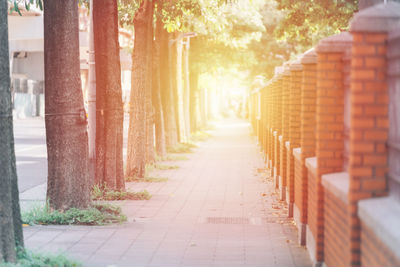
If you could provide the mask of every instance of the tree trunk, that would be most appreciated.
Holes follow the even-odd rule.
[[[163,28],[160,28],[160,42],[159,40],[160,48],[160,61],[159,65],[160,77],[160,86],[164,119],[165,127],[165,132],[166,146],[171,147],[175,146],[178,142],[176,118],[174,103],[173,87],[171,65],[170,60],[169,37],[170,34]]]
[[[166,146],[165,133],[164,114],[160,91],[161,90],[160,71],[160,64],[161,66],[160,57],[160,40],[163,24],[161,20],[157,19],[155,38],[153,45],[153,80],[152,89],[153,87],[152,97],[155,114],[154,113],[155,123],[156,149],[158,156],[162,157],[166,157]]]
[[[7,0],[0,3],[0,94],[0,185],[1,183],[0,192],[0,261],[12,262],[16,262],[16,246],[23,246],[23,237],[19,203],[19,194],[18,190],[14,147],[13,124],[10,84],[10,73],[8,41],[8,11]]]
[[[200,88],[200,121],[201,127],[206,127],[207,125],[207,113],[208,109],[207,96],[207,90],[204,88]]]
[[[184,79],[183,94],[183,98],[184,118],[185,130],[187,141],[190,139],[191,130],[190,105],[190,85],[189,64],[189,54],[190,42],[190,38],[186,38],[185,43],[183,46],[183,73]]]
[[[72,207],[79,208],[86,208],[90,201],[90,192],[88,170],[88,141],[86,115],[84,110],[80,76],[78,17],[78,3],[74,0],[65,0],[63,1],[45,1],[44,8],[44,41],[45,63],[45,111],[46,135],[48,159],[48,177],[47,198],[51,208],[65,210]]]
[[[155,159],[154,140],[154,113],[152,99],[153,65],[153,40],[154,34],[153,19],[155,3],[155,0],[153,0],[150,6],[149,14],[147,17],[148,22],[147,23],[147,72],[148,70],[147,77],[146,82],[147,82],[145,95],[146,103],[146,150],[146,163],[150,164],[154,163]]]
[[[169,53],[168,51],[169,58],[170,78],[169,78],[172,97],[173,101],[172,104],[174,109],[177,139],[177,142],[182,142],[182,138],[183,138],[181,130],[180,115],[179,107],[178,88],[178,73],[177,69],[178,59],[178,53],[177,34],[169,34]]]
[[[96,174],[96,85],[95,62],[94,40],[93,15],[93,9],[94,8],[90,8],[90,17],[89,40],[89,57],[88,82],[89,86],[88,91],[88,137],[89,159],[89,173],[91,186],[97,183]],[[89,7],[93,7],[93,0],[90,0]]]
[[[195,132],[200,129],[199,128],[199,115],[200,115],[199,111],[200,109],[199,104],[199,100],[198,79],[198,73],[192,71],[190,74],[190,114],[191,132]]]
[[[148,41],[148,27],[150,12],[152,4],[150,1],[142,1],[141,6],[137,12],[134,20],[135,32],[132,73],[132,86],[130,100],[130,117],[129,122],[128,145],[126,176],[135,176],[141,178],[145,175],[147,131],[146,124],[146,91],[149,84],[148,80],[149,69],[147,48],[149,44]]]
[[[183,72],[183,45],[181,40],[178,35],[175,42],[176,46],[175,47],[176,52],[175,56],[176,56],[175,66],[176,82],[176,102],[178,114],[178,125],[179,141],[184,143],[188,141],[187,136],[185,124],[185,116],[184,99],[184,95]]]
[[[123,153],[122,149],[123,141],[123,111],[121,81],[120,50],[118,36],[118,9],[116,0],[96,0],[93,4],[94,35],[95,41],[96,76],[96,107],[97,111],[96,118],[96,183],[107,186],[107,188],[121,190],[125,189],[125,184],[123,172]]]

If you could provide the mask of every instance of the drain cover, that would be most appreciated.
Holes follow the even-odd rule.
[[[205,223],[210,224],[249,224],[250,222],[249,218],[243,217],[207,217],[205,221]]]
[[[264,218],[260,217],[249,217],[251,218],[245,217],[205,217],[200,220],[201,223],[206,224],[238,224],[249,225],[247,224],[254,225],[264,225],[272,223],[282,223],[282,222],[287,220],[289,218],[285,217],[268,217]]]

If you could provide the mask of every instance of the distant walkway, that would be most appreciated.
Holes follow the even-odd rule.
[[[297,233],[291,221],[286,218],[287,211],[274,192],[271,179],[266,176],[261,157],[254,138],[249,135],[249,126],[246,122],[235,120],[228,120],[221,123],[213,133],[213,137],[199,145],[194,154],[188,154],[189,160],[170,163],[181,167],[174,170],[157,171],[157,175],[170,178],[166,183],[141,184],[128,184],[132,190],[141,190],[145,188],[154,196],[148,201],[126,201],[123,205],[124,212],[129,216],[129,222],[124,224],[100,227],[66,226],[37,226],[24,228],[27,248],[56,252],[62,252],[84,263],[84,266],[245,266],[311,266],[306,250],[296,245]]]

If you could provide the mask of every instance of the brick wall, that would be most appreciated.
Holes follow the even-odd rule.
[[[400,259],[395,256],[391,250],[387,248],[386,244],[382,242],[380,238],[376,236],[376,234],[363,223],[361,226],[362,231],[361,232],[361,241],[362,239],[361,248],[362,253],[361,258],[361,262],[363,267],[381,267],[379,266],[391,267],[400,266]]]
[[[282,195],[289,204],[289,216],[293,216],[293,204],[298,210],[298,222],[307,224],[307,242],[313,243],[309,247],[314,263],[319,264],[323,262],[328,266],[400,266],[400,254],[397,250],[400,240],[385,219],[400,222],[400,214],[393,214],[392,210],[400,209],[399,169],[396,157],[399,145],[396,138],[389,139],[389,133],[394,136],[400,136],[397,125],[399,121],[398,96],[398,48],[397,41],[388,42],[388,31],[400,23],[400,4],[390,1],[358,12],[350,24],[351,34],[343,33],[321,40],[316,48],[317,56],[317,64],[304,64],[302,71],[292,69],[282,74],[282,80],[274,80],[266,87],[266,115],[267,119],[263,121],[267,130],[264,143],[268,157],[271,161],[270,168],[277,167],[276,173],[281,176],[281,189],[286,186],[288,193]],[[388,160],[391,169],[390,176],[391,183],[388,183]],[[295,162],[292,152],[296,147],[296,158]],[[388,192],[388,186],[391,192],[390,197],[384,197]],[[388,156],[388,146],[391,150],[391,157]],[[388,74],[388,62],[392,69]],[[253,125],[257,124],[252,114]],[[373,209],[370,203],[377,203]],[[374,218],[373,225],[368,218]],[[388,61],[388,43],[390,48]],[[396,40],[400,40],[398,32]],[[272,131],[276,131],[275,139]]]
[[[351,122],[352,126],[350,132],[351,143],[350,148],[350,163],[349,172],[351,177],[350,184],[350,203],[351,233],[352,237],[351,242],[354,259],[353,265],[358,265],[360,258],[360,222],[357,215],[357,202],[362,199],[385,195],[387,191],[387,151],[386,144],[388,137],[388,129],[389,125],[388,116],[388,107],[389,101],[386,80],[386,48],[387,34],[383,33],[363,33],[353,32],[353,43],[352,52],[353,56],[352,65],[352,71],[351,94],[352,103]]]
[[[300,143],[300,100],[301,85],[302,73],[302,67],[299,61],[291,64],[290,68],[291,76],[288,103],[289,101],[288,130],[288,138],[289,144],[286,148],[287,157],[286,166],[286,172],[287,192],[286,197],[289,204],[289,217],[293,216],[293,208],[295,193],[295,189],[294,178],[295,174],[294,163],[293,148],[299,147]]]
[[[275,172],[274,170],[275,178],[275,182],[276,188],[279,188],[280,165],[280,145],[279,136],[281,135],[282,129],[282,79],[278,76],[274,84],[276,92],[276,99],[275,97],[276,105],[276,133],[274,142],[275,144]]]
[[[289,137],[289,110],[287,107],[289,104],[290,87],[291,81],[290,72],[288,68],[286,68],[282,75],[282,109],[283,107],[282,114],[282,134],[281,132],[282,137],[280,141],[280,157],[281,157],[280,161],[281,193],[281,199],[286,201],[286,196],[287,176],[286,171],[287,173],[287,155],[286,148],[285,144]]]
[[[349,223],[349,219],[347,211],[347,203],[345,203],[339,199],[332,193],[326,189],[325,194],[324,209],[325,213],[324,230],[324,261],[327,266],[339,267],[349,266],[350,260],[350,249],[349,236],[350,234],[348,225]]]

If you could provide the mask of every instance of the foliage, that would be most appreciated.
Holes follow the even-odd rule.
[[[285,16],[280,22],[275,32],[276,36],[283,40],[285,40],[296,48],[296,52],[302,52],[308,48],[316,44],[317,41],[325,37],[338,33],[343,30],[347,30],[349,21],[355,11],[357,10],[358,4],[358,0],[340,0],[330,1],[308,0],[275,0],[278,4],[277,8],[284,12]]]
[[[279,40],[274,35],[277,28],[285,16],[284,12],[277,9],[277,5],[275,1],[266,1],[264,5],[261,7],[260,12],[263,18],[263,23],[266,30],[262,35],[259,42],[254,41],[249,45],[249,49],[253,54],[256,64],[251,65],[251,77],[262,76],[268,79],[273,78],[275,67],[280,65],[289,59],[292,53],[295,53],[294,48],[284,39]]]
[[[176,146],[167,148],[168,153],[193,153],[193,148],[194,148],[198,147],[194,144],[192,143],[178,143]]]
[[[143,178],[139,178],[135,176],[136,177],[127,177],[126,180],[128,182],[138,182],[155,183],[164,182],[168,181],[168,178],[162,177],[154,177],[146,176]]]
[[[148,200],[152,197],[151,196],[147,190],[146,190],[139,192],[121,191],[115,190],[111,190],[106,187],[102,188],[96,185],[93,189],[92,196],[92,200],[102,200],[106,201],[123,200]]]
[[[45,254],[35,253],[31,251],[27,250],[23,248],[18,248],[17,255],[17,263],[5,263],[0,262],[0,267],[49,267],[53,266],[62,267],[79,267],[83,265],[80,263],[67,258],[65,255],[61,254],[57,255]]]
[[[23,223],[31,225],[38,224],[49,225],[47,224],[66,225],[74,224],[79,225],[103,225],[113,223],[120,223],[126,221],[126,216],[122,214],[120,207],[108,204],[93,204],[92,206],[86,209],[80,209],[72,208],[65,211],[54,210],[50,210],[47,205],[43,207],[37,207],[27,212],[22,214],[22,219]]]

